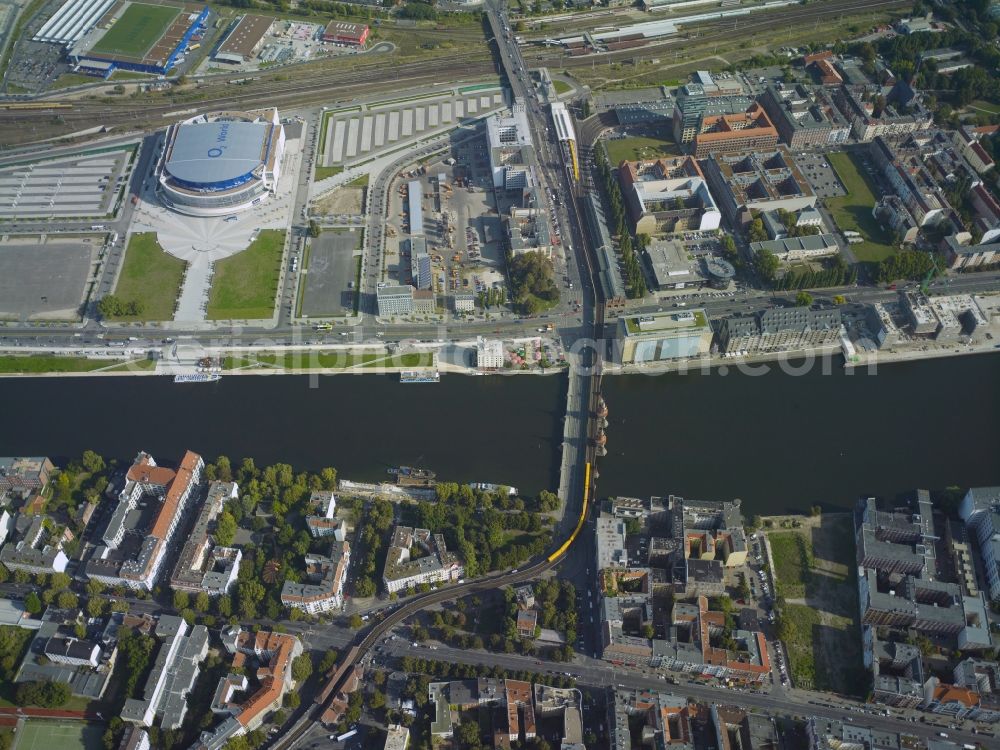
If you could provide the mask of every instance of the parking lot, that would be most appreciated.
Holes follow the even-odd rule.
[[[821,153],[799,153],[794,156],[795,162],[819,198],[827,198],[845,196],[847,192],[829,163],[825,154]]]
[[[116,150],[99,153],[74,155],[12,166],[0,169],[0,218],[6,219],[108,216],[114,213],[117,202],[123,195],[130,172],[129,161],[136,147],[133,143]]]
[[[79,317],[80,307],[85,298],[86,288],[105,235],[95,235],[90,237],[54,238],[42,243],[39,237],[23,237],[0,245],[0,316],[22,320],[31,319],[75,319]]]
[[[305,271],[305,284],[301,312],[303,316],[318,317],[341,315],[352,311],[356,269],[356,259],[360,253],[360,230],[345,230],[327,230],[319,237],[312,240],[308,267]]]

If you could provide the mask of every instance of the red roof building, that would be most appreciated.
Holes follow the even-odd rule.
[[[322,41],[331,43],[361,47],[365,46],[371,30],[367,25],[335,21],[331,21],[323,32]]]

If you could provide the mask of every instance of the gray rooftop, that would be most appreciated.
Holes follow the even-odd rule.
[[[195,183],[214,183],[236,179],[253,171],[263,163],[264,148],[271,126],[266,122],[218,122],[179,125],[166,168],[168,172],[179,180]]]

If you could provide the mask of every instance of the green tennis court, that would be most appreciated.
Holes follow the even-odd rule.
[[[15,736],[14,750],[52,750],[57,747],[61,750],[103,750],[102,738],[104,727],[100,725],[81,722],[64,722],[33,719],[26,722],[21,730]]]
[[[174,6],[154,5],[139,3],[131,3],[122,15],[106,33],[94,45],[91,52],[102,54],[115,54],[127,57],[141,59],[164,34],[180,13],[180,9]]]

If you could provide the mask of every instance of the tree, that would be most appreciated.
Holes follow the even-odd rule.
[[[19,684],[15,691],[15,702],[22,706],[40,706],[46,708],[56,708],[65,704],[72,695],[68,683],[32,681]]]
[[[104,459],[100,455],[93,451],[89,450],[85,450],[82,455],[81,464],[86,471],[92,474],[102,471],[105,467]]]
[[[354,629],[358,629],[362,626],[363,622],[361,616],[356,612],[350,616],[348,622],[348,626]]]
[[[318,669],[320,673],[324,674],[330,671],[337,662],[339,657],[338,651],[331,649],[326,652],[318,665]]]
[[[57,601],[56,599],[57,605],[60,609],[73,609],[77,607],[78,603],[78,597],[72,591],[64,590],[58,594]]]
[[[228,546],[232,544],[238,527],[234,517],[227,509],[220,514],[217,522],[214,536],[217,543],[222,546]]]
[[[835,295],[832,299],[835,305],[841,305],[845,304],[846,300],[845,296],[841,295]]]
[[[203,591],[199,591],[194,600],[193,606],[196,611],[203,614],[209,610],[211,602],[207,592]]]
[[[179,590],[174,592],[173,597],[173,605],[175,609],[180,610],[187,608],[190,604],[190,598],[188,592]]]
[[[822,511],[821,506],[817,505],[812,505],[810,509],[810,516],[817,517],[821,515]]]
[[[468,720],[461,723],[455,733],[455,737],[461,746],[466,747],[478,747],[480,744],[480,737],[481,731],[478,723],[474,721]]]
[[[800,291],[796,297],[796,306],[805,307],[812,305],[814,299],[811,294],[805,291]]]
[[[321,229],[318,223],[314,220],[310,219],[308,226],[308,233],[311,238],[318,238],[321,233]]]
[[[36,593],[33,591],[28,593],[24,600],[24,606],[26,611],[33,615],[40,614],[44,606]]]
[[[264,597],[266,592],[262,584],[255,580],[244,580],[239,583],[238,590],[239,606],[242,616],[246,619],[255,619],[258,605]]]
[[[232,613],[232,599],[227,595],[221,595],[216,601],[216,612],[222,617],[230,617]]]
[[[381,690],[375,689],[369,700],[369,708],[374,709],[383,708],[386,704],[386,696]]]
[[[313,666],[311,658],[309,654],[303,653],[294,659],[292,665],[292,676],[295,681],[301,683],[308,679],[313,671]]]

